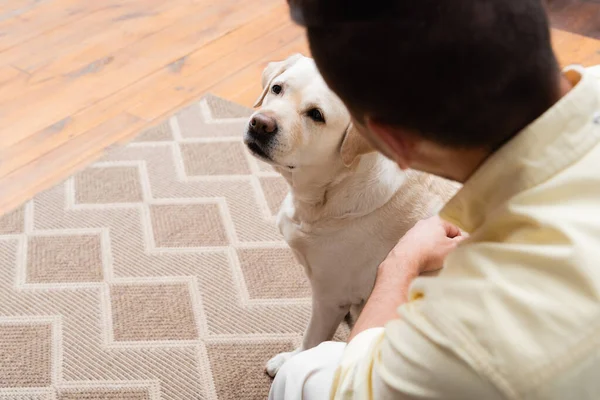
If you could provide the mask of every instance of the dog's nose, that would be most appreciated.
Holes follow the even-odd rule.
[[[274,134],[277,130],[277,124],[276,119],[272,117],[264,114],[257,114],[251,118],[249,125],[252,132],[263,135],[269,135]]]

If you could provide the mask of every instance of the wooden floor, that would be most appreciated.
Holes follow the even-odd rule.
[[[556,28],[580,34],[600,40],[600,0],[547,0],[552,24]]]
[[[280,0],[0,0],[0,214],[18,205],[38,192],[65,178],[78,168],[99,157],[107,146],[128,140],[139,131],[207,92],[250,106],[259,92],[260,73],[269,60],[280,59],[294,52],[309,53],[302,30],[290,22],[285,2]],[[600,63],[600,40],[596,39],[593,29],[586,30],[569,7],[570,18],[560,19],[561,9],[552,10],[555,20],[554,43],[562,64],[579,63],[589,65]],[[597,0],[581,1],[598,6]]]

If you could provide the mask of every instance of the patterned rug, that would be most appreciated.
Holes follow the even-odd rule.
[[[264,364],[273,354],[296,347],[309,317],[309,287],[303,274],[275,227],[274,217],[287,190],[286,183],[267,166],[248,155],[241,140],[250,110],[209,95],[164,122],[144,132],[129,145],[111,150],[103,159],[0,219],[0,400],[121,400],[265,399],[271,382],[264,372]]]

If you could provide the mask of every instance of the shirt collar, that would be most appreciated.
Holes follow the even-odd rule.
[[[439,216],[457,225],[465,231],[472,232],[482,225],[488,212],[518,193],[539,184],[575,162],[600,141],[600,129],[584,129],[587,125],[592,124],[600,111],[600,86],[595,76],[580,66],[572,66],[565,69],[564,73],[574,86],[569,93],[559,100],[556,104],[487,159],[442,210]]]

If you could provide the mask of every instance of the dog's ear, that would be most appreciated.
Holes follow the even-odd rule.
[[[358,131],[354,126],[355,125],[351,123],[347,129],[341,145],[340,153],[342,161],[346,167],[350,167],[356,160],[360,156],[374,151],[374,149],[371,145]]]
[[[261,81],[263,90],[261,94],[258,98],[253,106],[254,108],[261,106],[263,101],[270,89],[272,81],[278,76],[282,74],[286,70],[298,61],[303,56],[300,54],[294,54],[283,61],[275,62],[270,62],[267,66],[263,71]]]

